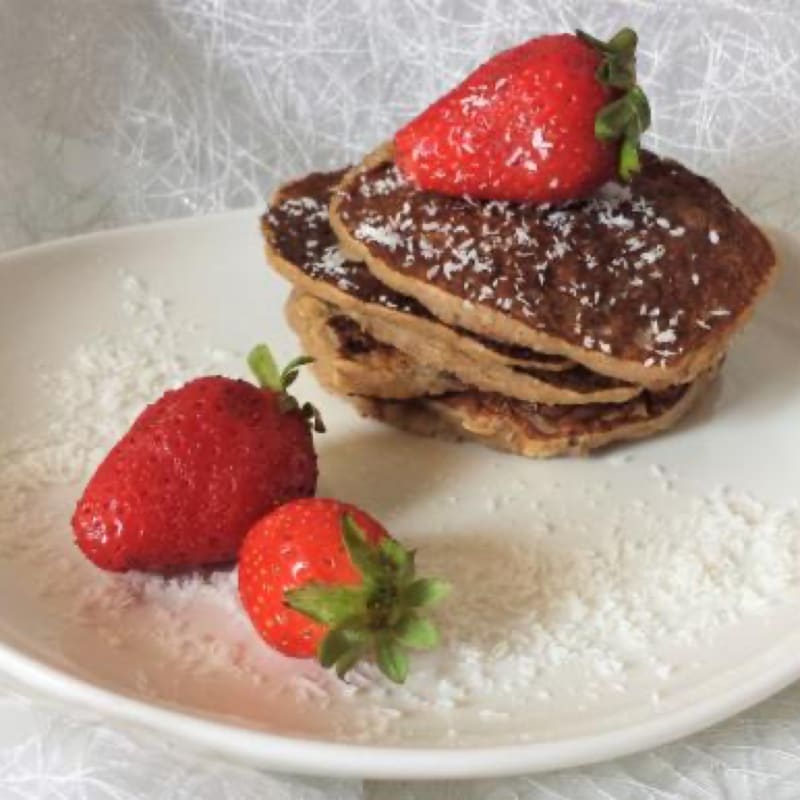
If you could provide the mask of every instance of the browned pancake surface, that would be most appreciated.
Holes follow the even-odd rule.
[[[658,418],[678,402],[688,390],[687,384],[656,392],[646,391],[632,400],[619,404],[595,403],[578,406],[553,405],[537,403],[528,403],[496,394],[481,392],[463,392],[448,394],[436,398],[437,402],[453,406],[470,415],[480,414],[512,419],[529,436],[571,436],[577,434],[594,434],[608,431],[627,423]]]
[[[650,366],[668,364],[716,339],[745,314],[774,268],[774,255],[764,235],[710,182],[675,162],[643,153],[643,171],[627,186],[609,184],[591,199],[562,207],[452,198],[417,190],[406,182],[388,159],[359,173],[339,197],[338,218],[350,235],[398,276],[434,286],[456,299],[491,308],[529,327],[590,351]]]
[[[373,276],[363,263],[346,258],[339,247],[339,242],[329,224],[328,209],[332,193],[345,173],[345,169],[336,171],[313,173],[283,186],[262,219],[263,233],[281,256],[306,274],[309,278],[327,283],[367,303],[378,304],[390,309],[428,319],[433,319],[432,314],[415,299],[392,290]],[[525,347],[505,343],[461,329],[458,333],[477,339],[482,345],[503,355],[522,360],[534,359],[540,363],[562,363],[564,358],[536,352]]]
[[[567,454],[582,454],[619,441],[643,438],[671,428],[692,408],[713,379],[713,371],[699,377],[694,383],[660,392],[648,392],[625,404],[586,406],[571,410],[533,403],[522,403],[495,394],[463,391],[433,397],[417,396],[400,401],[361,397],[350,398],[362,413],[419,435],[472,440],[500,450],[538,458]]]
[[[347,259],[341,252],[338,241],[329,224],[328,208],[332,192],[347,170],[324,173],[312,173],[301,179],[283,186],[275,203],[270,206],[263,219],[266,227],[265,233],[284,258],[301,269],[311,278],[332,284],[341,290],[353,295],[366,302],[382,304],[389,308],[426,317],[431,316],[425,307],[412,298],[391,290],[371,274],[362,263]]]

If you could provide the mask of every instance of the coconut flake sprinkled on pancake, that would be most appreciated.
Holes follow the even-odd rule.
[[[364,167],[342,186],[337,213],[345,230],[397,276],[397,289],[408,279],[408,291],[414,295],[416,282],[428,283],[460,302],[480,304],[529,327],[583,348],[641,364],[666,367],[707,342],[717,331],[728,332],[735,328],[737,316],[745,314],[774,268],[774,255],[760,231],[709,181],[670,161],[645,153],[643,172],[628,185],[608,182],[590,199],[559,206],[452,198],[418,190],[403,181],[391,160]],[[730,310],[728,317],[712,313],[717,306]],[[649,310],[645,319],[636,312],[643,303]]]

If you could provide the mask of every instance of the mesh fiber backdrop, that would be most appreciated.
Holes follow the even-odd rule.
[[[640,78],[652,101],[655,121],[646,146],[677,157],[710,176],[758,221],[800,232],[800,1],[781,0],[769,2],[636,0],[625,2],[533,0],[433,1],[407,0],[0,0],[0,250],[99,228],[260,205],[278,182],[311,169],[332,167],[356,160],[493,52],[542,32],[583,28],[604,38],[626,23],[640,32]],[[0,740],[0,798],[150,798],[371,797],[381,800],[585,798],[713,798],[786,800],[800,796],[800,688],[795,687],[751,712],[686,741],[604,765],[539,777],[443,785],[368,785],[277,779],[269,783],[256,773],[173,752],[160,743],[97,729],[64,715],[36,709],[15,741]],[[25,713],[26,701],[0,689],[0,716]]]
[[[0,245],[3,249],[90,229],[260,204],[277,181],[313,168],[332,167],[358,158],[494,51],[541,32],[584,28],[604,37],[625,24],[634,24],[641,36],[640,79],[654,102],[654,125],[646,144],[677,156],[719,180],[735,201],[781,227],[800,225],[791,197],[800,177],[800,10],[795,0],[779,2],[635,2],[489,0],[457,2],[338,0],[36,0],[1,0],[0,5]]]

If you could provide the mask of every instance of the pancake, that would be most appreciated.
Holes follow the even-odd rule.
[[[529,367],[471,364],[448,364],[446,360],[428,360],[428,347],[437,355],[436,343],[413,339],[402,348],[393,346],[397,338],[404,340],[403,329],[392,330],[390,323],[376,326],[387,336],[376,336],[373,328],[356,316],[295,289],[287,302],[287,318],[300,339],[304,351],[317,360],[317,371],[324,383],[337,391],[349,384],[350,393],[395,398],[441,393],[469,387],[531,402],[572,405],[603,402],[625,402],[641,392],[641,388],[616,382],[606,377],[597,375],[580,366],[565,371],[551,372]]]
[[[465,388],[456,378],[438,370],[421,367],[396,348],[379,343],[346,314],[323,302],[294,290],[287,301],[286,310],[287,319],[300,340],[304,353],[316,359],[311,368],[318,380],[333,392],[341,394],[364,394],[379,398],[404,398],[432,395],[461,390]]]
[[[450,348],[439,340],[423,335],[414,326],[399,326],[374,317],[352,313],[352,317],[365,330],[382,343],[389,344],[408,354],[418,363],[429,367],[451,372],[463,382],[480,390],[495,392],[526,401],[562,404],[579,404],[595,402],[623,402],[641,393],[642,387],[592,372],[582,365],[574,364],[563,370],[542,369],[536,366],[508,365],[480,361],[464,355],[455,359]]]
[[[469,392],[404,400],[386,400],[364,397],[349,398],[362,414],[415,434],[459,441],[474,441],[498,450],[536,458],[582,454],[622,441],[648,437],[669,429],[685,416],[704,393],[715,374],[713,370],[692,382],[659,392],[647,391],[625,404],[599,404],[595,406],[547,406],[523,403],[487,393]]]
[[[592,371],[655,389],[692,380],[719,360],[734,334],[745,322],[775,273],[775,257],[767,238],[712,183],[673,161],[643,152],[642,170],[628,185],[608,184],[591,198],[559,207],[455,198],[417,190],[401,176],[392,161],[390,146],[382,147],[345,175],[331,203],[331,224],[347,257],[362,260],[382,283],[417,300],[445,324],[579,362]]]
[[[532,457],[585,453],[618,441],[649,436],[671,427],[689,410],[713,376],[707,373],[691,384],[678,385],[659,392],[645,391],[625,403],[596,403],[572,406],[525,402],[465,386],[445,373],[436,374],[420,370],[405,354],[374,339],[349,317],[328,306],[325,313],[319,312],[324,303],[294,290],[287,304],[287,315],[308,354],[317,359],[311,367],[322,384],[334,393],[346,396],[364,414],[417,434],[457,440],[472,439],[494,448]]]
[[[458,384],[450,375],[415,371],[415,365],[402,353],[375,340],[347,316],[332,309],[326,314],[319,314],[320,301],[295,291],[287,304],[287,316],[300,337],[306,351],[318,360],[311,366],[321,383],[334,393],[346,396],[363,414],[417,434],[457,440],[473,440],[497,449],[532,457],[580,454],[623,440],[642,438],[668,429],[687,413],[713,377],[711,372],[688,384],[678,385],[659,392],[645,391],[625,403],[596,403],[572,406],[525,402]]]
[[[560,356],[537,353],[529,348],[496,341],[491,337],[448,327],[436,319],[421,303],[382,284],[363,264],[345,257],[328,222],[328,208],[333,190],[344,176],[346,169],[333,172],[312,174],[284,185],[277,190],[261,220],[267,258],[273,267],[299,289],[350,312],[416,332],[420,337],[439,342],[439,351],[452,361],[464,358],[472,362],[533,367],[544,370],[560,370],[573,365]]]

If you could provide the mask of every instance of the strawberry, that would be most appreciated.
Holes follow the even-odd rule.
[[[542,36],[496,55],[394,135],[394,158],[401,172],[419,188],[450,195],[490,199],[539,202],[561,202],[584,197],[618,173],[626,180],[639,169],[638,146],[640,135],[651,122],[648,100],[636,83],[635,64],[636,33],[626,27],[606,44],[584,33]]]
[[[103,569],[161,571],[196,567],[234,560],[248,528],[267,511],[290,499],[314,495],[318,471],[308,418],[319,431],[322,423],[308,404],[302,410],[286,390],[308,358],[297,358],[280,373],[266,345],[259,345],[248,358],[261,386],[219,376],[198,378],[165,395],[144,410],[95,471],[75,509],[72,525],[77,545],[90,560]]]
[[[330,499],[300,499],[279,507],[255,524],[247,535],[241,549],[238,576],[240,598],[257,631],[268,644],[288,656],[307,658],[316,655],[325,667],[335,666],[340,678],[363,656],[372,655],[383,673],[395,682],[403,682],[408,672],[408,659],[405,648],[428,649],[438,644],[438,632],[432,623],[420,615],[420,609],[443,598],[449,589],[442,581],[415,577],[414,554],[395,541],[377,521],[354,506]]]

